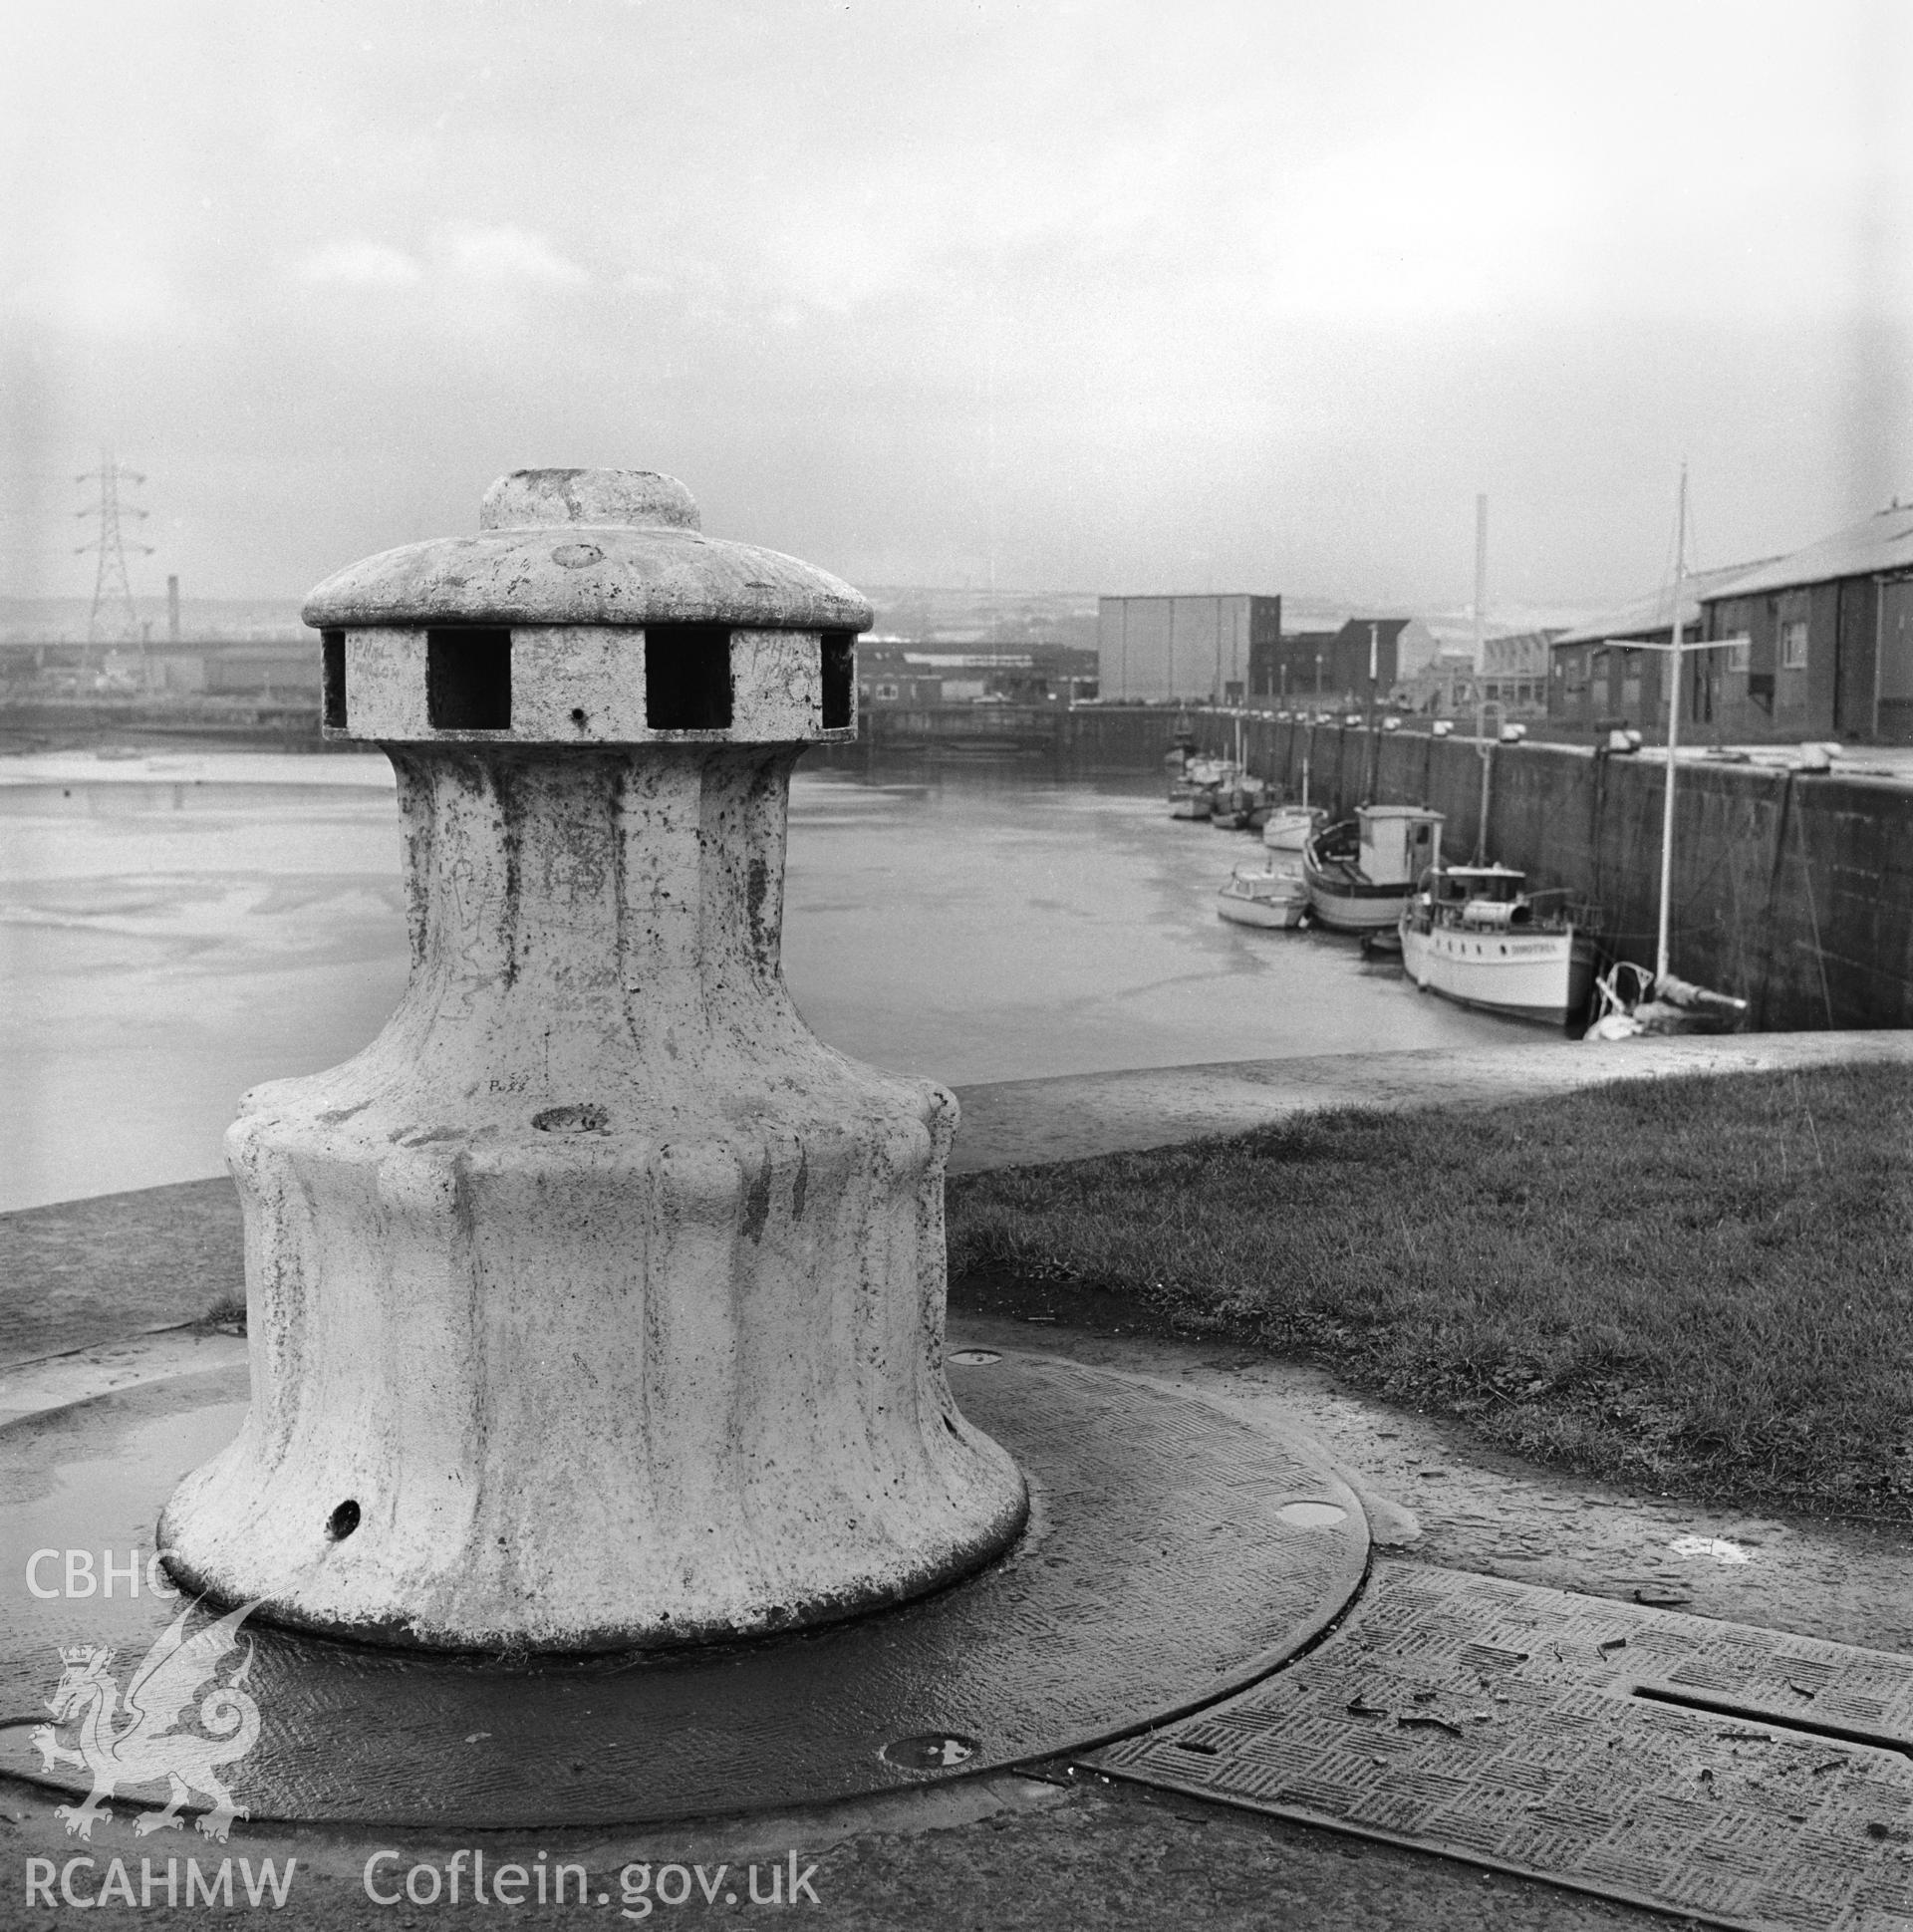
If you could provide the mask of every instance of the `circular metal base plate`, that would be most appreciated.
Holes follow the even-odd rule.
[[[1030,1525],[1000,1560],[937,1594],[851,1623],[692,1653],[510,1660],[378,1651],[247,1621],[176,1721],[191,1730],[198,1701],[251,1653],[244,1685],[261,1712],[257,1744],[220,1772],[250,1817],[491,1827],[648,1821],[814,1801],[901,1788],[1088,1746],[1205,1704],[1264,1674],[1320,1632],[1350,1601],[1364,1577],[1369,1537],[1356,1496],[1300,1446],[1172,1388],[1055,1359],[958,1349],[949,1371],[962,1410],[1015,1456],[1032,1492]],[[175,1481],[236,1432],[247,1390],[244,1370],[223,1370],[151,1385],[0,1429],[0,1541],[8,1601],[0,1665],[0,1771],[69,1793],[89,1791],[90,1771],[64,1763],[45,1771],[30,1732],[61,1676],[63,1648],[111,1646],[110,1676],[123,1692],[186,1601],[129,1592],[126,1574]],[[89,1551],[95,1577],[118,1564],[116,1594],[27,1596],[26,1559],[42,1548],[41,1585],[66,1587],[65,1551]],[[164,1801],[163,1789],[125,1786],[120,1806]],[[218,1616],[209,1604],[189,1611],[188,1635]]]

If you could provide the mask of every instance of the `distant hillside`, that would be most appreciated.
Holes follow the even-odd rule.
[[[299,603],[282,599],[217,599],[182,597],[180,601],[180,635],[196,641],[247,641],[310,636],[299,620]],[[92,603],[89,598],[38,598],[0,597],[0,643],[85,642]],[[135,613],[154,641],[165,641],[169,617],[165,597],[135,597]]]
[[[921,642],[1021,646],[1038,643],[1094,648],[1097,600],[1095,594],[1004,592],[890,586],[863,587],[875,610],[874,632]]]

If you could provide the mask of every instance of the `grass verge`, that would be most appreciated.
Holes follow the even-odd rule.
[[[966,1285],[1011,1275],[1041,1298],[1050,1285],[1103,1296],[1109,1320],[1208,1334],[1321,1361],[1359,1390],[1465,1420],[1493,1444],[1569,1469],[1710,1499],[1913,1521],[1913,1072],[1862,1066],[1623,1084],[1483,1113],[1337,1111],[1198,1146],[957,1178],[948,1188],[953,1304],[966,1306]]]
[[[248,1316],[248,1304],[244,1286],[223,1292],[209,1303],[199,1325],[245,1332]]]

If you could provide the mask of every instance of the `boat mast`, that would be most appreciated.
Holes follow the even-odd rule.
[[[1487,527],[1488,499],[1484,492],[1477,495],[1476,568],[1473,620],[1474,645],[1473,666],[1477,703],[1477,749],[1483,766],[1475,862],[1482,865],[1486,858],[1491,788],[1492,754],[1486,742],[1487,700],[1485,690],[1485,662],[1486,658],[1485,615],[1487,572]]]
[[[1379,624],[1370,621],[1369,633],[1368,685],[1366,710],[1366,769],[1364,789],[1365,796],[1372,802],[1379,774],[1379,766],[1375,711],[1379,662]]]
[[[1671,885],[1675,818],[1675,780],[1679,730],[1679,713],[1682,694],[1684,558],[1687,497],[1687,464],[1683,461],[1680,477],[1674,581],[1666,748],[1660,886],[1655,978],[1657,985],[1668,976]]]

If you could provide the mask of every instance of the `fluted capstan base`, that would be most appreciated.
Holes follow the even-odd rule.
[[[665,749],[397,748],[412,910],[413,973],[402,1006],[367,1051],[332,1072],[255,1089],[227,1140],[245,1211],[253,1403],[239,1440],[180,1484],[163,1513],[159,1541],[180,1580],[287,1622],[373,1640],[451,1648],[569,1649],[680,1644],[828,1621],[935,1587],[985,1560],[1017,1533],[1027,1503],[1010,1458],[958,1414],[944,1377],[944,1166],[956,1121],[954,1095],[861,1068],[816,1041],[788,1001],[777,959],[790,746]]]

